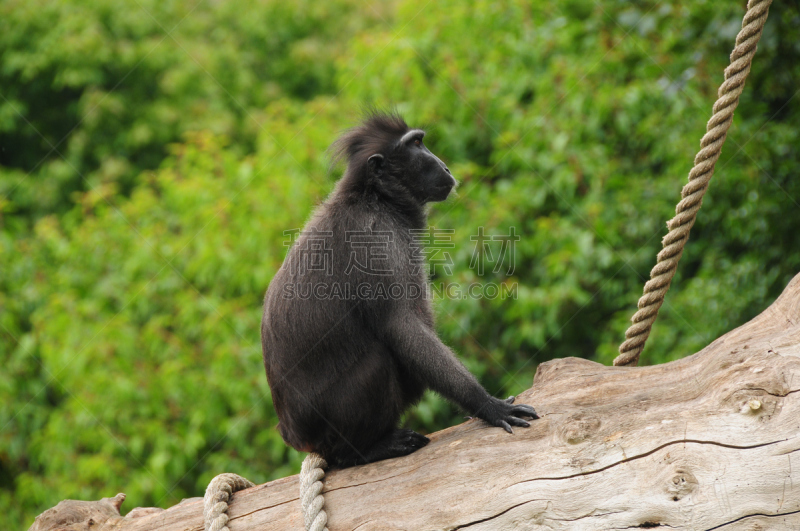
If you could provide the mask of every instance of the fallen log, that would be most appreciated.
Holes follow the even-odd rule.
[[[542,418],[512,435],[475,420],[430,435],[431,444],[410,456],[328,473],[325,480],[325,505],[330,531],[359,530],[580,530],[645,528],[698,529],[800,529],[800,274],[793,279],[778,300],[752,321],[726,334],[696,354],[664,365],[641,367],[609,367],[574,357],[540,364],[531,388],[518,398],[536,407]],[[303,530],[297,475],[234,493],[229,510],[230,530]],[[163,511],[144,509],[126,517],[109,516],[103,529],[134,531],[202,531],[202,499],[197,498]],[[42,514],[32,530],[50,529]]]

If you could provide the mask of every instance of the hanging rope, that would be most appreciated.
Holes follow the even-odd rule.
[[[695,157],[694,166],[690,172],[688,184],[682,189],[682,198],[676,207],[676,215],[667,223],[669,231],[662,241],[663,248],[657,256],[657,263],[651,271],[649,281],[645,284],[643,296],[638,300],[638,310],[631,319],[633,323],[626,332],[626,339],[619,348],[620,354],[614,361],[614,366],[636,365],[673,277],[699,210],[732,121],[734,111],[737,106],[757,48],[772,0],[750,0],[742,25],[742,29],[737,36],[736,45],[730,57],[731,63],[725,70],[725,80],[718,90],[718,98],[713,107],[713,115],[707,125],[707,132],[701,140],[701,149]]]
[[[325,470],[327,463],[318,453],[309,453],[302,463],[300,475],[300,500],[306,531],[328,531],[327,525],[327,515],[323,509],[324,501],[322,493]]]
[[[212,479],[207,488],[204,498],[203,518],[204,522],[204,531],[230,531],[227,525],[229,518],[227,514],[228,504],[233,493],[254,486],[254,483],[240,476],[230,473],[223,473]]]

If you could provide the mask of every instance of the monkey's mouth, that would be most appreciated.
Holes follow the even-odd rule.
[[[442,201],[446,199],[449,195],[452,190],[453,190],[454,186],[447,184],[449,185],[445,185],[439,186],[434,188],[434,193],[431,198],[434,201]]]

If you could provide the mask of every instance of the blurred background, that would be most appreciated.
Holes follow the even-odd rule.
[[[298,228],[331,189],[342,168],[328,172],[327,147],[343,129],[355,124],[365,104],[400,110],[410,124],[428,128],[426,142],[462,181],[457,196],[432,208],[430,223],[454,231],[451,281],[517,284],[517,299],[442,299],[437,302],[438,331],[495,396],[509,395],[530,387],[538,362],[573,355],[609,364],[615,356],[696,153],[745,9],[745,1],[408,1],[2,0],[0,4],[0,511],[9,529],[26,529],[35,515],[65,498],[92,499],[127,492],[125,511],[137,506],[171,506],[185,497],[200,496],[214,475],[233,471],[259,483],[298,472],[303,455],[287,448],[280,439],[261,360],[259,331],[263,293],[285,254],[283,230]],[[800,268],[800,1],[775,1],[733,125],[685,255],[641,363],[664,363],[690,354],[764,310]],[[482,226],[488,234],[519,233],[514,270],[478,275],[469,265],[475,244],[469,238]],[[431,393],[406,418],[407,425],[429,432],[460,422],[463,414]]]

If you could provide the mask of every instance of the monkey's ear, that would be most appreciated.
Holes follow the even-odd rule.
[[[379,154],[374,154],[369,157],[367,163],[371,172],[377,175],[381,175],[384,163],[384,159],[383,155]]]

